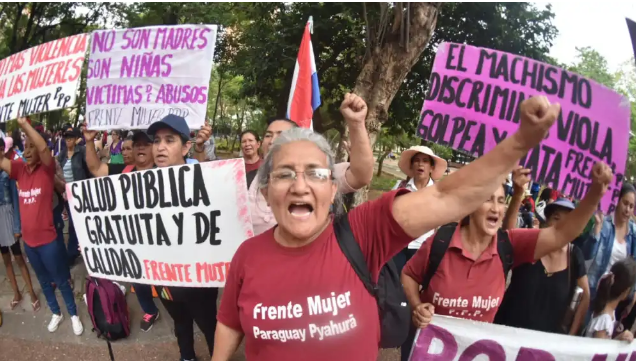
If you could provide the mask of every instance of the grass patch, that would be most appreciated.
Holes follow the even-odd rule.
[[[384,191],[388,191],[392,189],[398,179],[392,176],[383,173],[381,176],[377,176],[377,174],[374,174],[370,187],[373,190]]]

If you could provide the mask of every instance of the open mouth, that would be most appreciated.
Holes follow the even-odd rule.
[[[417,172],[420,174],[424,174],[425,172],[425,170],[423,169],[417,169]]]
[[[488,226],[492,227],[496,227],[498,223],[499,217],[497,216],[488,216],[486,220],[488,225]]]
[[[305,219],[309,217],[312,213],[314,209],[313,206],[308,203],[300,202],[293,202],[288,208],[288,210],[293,217],[301,219]]]

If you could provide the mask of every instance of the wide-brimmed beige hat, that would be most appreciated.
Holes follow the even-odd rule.
[[[431,173],[431,178],[434,180],[438,180],[442,178],[445,173],[447,169],[447,161],[442,158],[437,156],[429,147],[423,146],[414,146],[402,152],[398,165],[401,171],[406,175],[411,178],[414,176],[411,167],[411,160],[416,154],[421,153],[429,156],[434,159],[434,168]]]

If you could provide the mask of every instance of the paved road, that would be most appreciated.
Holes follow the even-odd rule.
[[[394,160],[386,158],[383,162],[383,173],[385,173],[397,178],[401,179],[405,179],[406,177],[401,171],[398,166],[398,164],[397,160]],[[377,172],[378,167],[377,158],[378,157],[374,156],[375,163],[374,164],[374,170]]]

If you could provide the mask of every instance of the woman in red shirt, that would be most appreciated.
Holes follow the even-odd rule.
[[[323,137],[307,129],[293,128],[278,136],[260,168],[257,181],[278,223],[275,227],[243,243],[233,257],[218,315],[213,361],[228,361],[245,336],[247,360],[283,361],[290,360],[332,360],[369,361],[377,358],[380,335],[380,325],[376,300],[366,289],[343,254],[335,237],[330,208],[337,195],[337,185],[333,180],[334,160],[329,144]],[[350,211],[347,216],[353,235],[365,256],[371,275],[376,283],[380,268],[413,239],[440,225],[462,217],[479,206],[494,191],[523,155],[541,141],[559,112],[558,105],[550,106],[545,97],[527,99],[521,106],[521,124],[518,132],[502,141],[492,151],[432,186],[413,192],[398,190],[384,194],[380,199],[366,203]],[[370,149],[365,124],[367,109],[363,99],[348,93],[340,108],[351,133],[364,133],[363,141],[352,144],[352,156],[369,153]],[[436,212],[421,212],[434,203]]]
[[[262,160],[258,152],[261,144],[260,139],[258,135],[255,131],[251,130],[247,130],[242,132],[240,136],[240,144],[245,164],[246,173],[248,173],[259,168],[262,162]]]
[[[53,221],[52,205],[54,193],[54,177],[56,169],[56,164],[46,143],[42,136],[27,122],[26,118],[19,118],[18,123],[27,136],[24,151],[25,164],[21,159],[11,161],[6,158],[0,159],[0,167],[13,179],[17,181],[18,187],[18,195],[25,252],[37,277],[50,309],[53,315],[48,326],[49,332],[55,332],[64,318],[59,307],[52,284],[55,283],[61,292],[71,319],[73,331],[78,337],[83,331],[83,326],[78,315],[75,301],[70,284],[70,272],[65,245],[61,242],[56,242],[57,234]]]
[[[502,260],[499,255],[498,231],[502,224],[506,210],[506,195],[503,184],[482,204],[456,227],[447,250],[442,257],[436,272],[430,279],[427,285],[420,292],[419,287],[423,283],[429,262],[429,256],[435,240],[435,235],[426,242],[404,268],[401,279],[408,299],[413,309],[413,324],[421,329],[428,325],[434,313],[492,323],[503,298],[506,280]],[[512,267],[535,261],[548,254],[565,246],[579,236],[597,209],[599,203],[613,177],[611,170],[606,164],[600,162],[594,165],[592,172],[592,183],[587,194],[578,207],[563,217],[561,221],[550,227],[539,229],[510,229],[506,231],[512,250]],[[402,350],[403,358],[411,351],[409,347]]]

